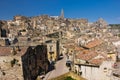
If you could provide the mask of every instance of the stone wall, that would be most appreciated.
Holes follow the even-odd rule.
[[[57,61],[59,58],[60,51],[59,47],[60,49],[60,45],[59,41],[52,41],[54,42],[46,43],[47,45],[48,55],[48,59],[50,62],[53,61]]]
[[[24,80],[35,80],[36,79],[39,74],[40,76],[41,71],[42,72],[46,73],[48,70],[49,60],[48,62],[47,55],[47,46],[45,45],[39,45],[35,47],[29,47],[26,52],[22,57],[23,72]]]
[[[21,57],[19,56],[0,56],[0,80],[23,80],[23,75],[21,61]]]
[[[1,39],[0,40],[0,46],[5,46],[5,40]]]

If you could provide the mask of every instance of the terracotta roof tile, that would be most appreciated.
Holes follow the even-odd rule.
[[[97,58],[99,59],[93,59],[88,62],[95,65],[99,65],[103,63],[102,62],[106,59],[102,58]]]
[[[0,56],[5,56],[12,55],[12,53],[11,53],[13,49],[13,47],[0,47]],[[21,55],[25,54],[26,51],[28,47],[20,47],[20,51],[19,52],[18,50],[16,55],[19,56],[23,56]]]
[[[10,55],[11,51],[12,48],[10,47],[0,47],[0,56],[5,56]]]
[[[76,51],[80,51],[84,50],[84,48],[76,46],[75,49]]]
[[[92,41],[91,41],[84,46],[87,48],[92,48],[97,46],[101,44],[102,44],[103,41],[101,40],[96,39]]]
[[[97,56],[98,54],[95,52],[87,50],[85,50],[83,51],[76,56],[76,58],[81,59],[87,61]]]

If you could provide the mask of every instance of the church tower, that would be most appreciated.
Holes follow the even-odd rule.
[[[63,19],[64,19],[64,10],[62,8],[60,18]]]

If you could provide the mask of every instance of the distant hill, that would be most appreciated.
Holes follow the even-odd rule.
[[[120,24],[109,24],[109,26],[113,29],[120,29]]]

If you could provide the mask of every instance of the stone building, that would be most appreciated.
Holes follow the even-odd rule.
[[[15,17],[14,15],[14,20],[17,21],[21,21],[27,19],[25,16],[17,15]]]
[[[0,37],[7,37],[7,36],[9,32],[7,24],[7,21],[0,21]]]
[[[48,53],[48,59],[50,62],[55,61],[59,59],[60,50],[59,47],[60,49],[59,45],[60,47],[59,41],[53,41],[51,40],[46,42],[47,46],[47,51],[48,49],[47,55]]]
[[[109,25],[108,24],[104,19],[100,18],[99,17],[98,21],[97,21],[93,24],[98,28],[105,28]]]
[[[75,67],[75,71],[83,77],[87,79],[88,80],[111,80],[111,77],[110,77],[112,73],[112,66],[114,63],[114,61],[112,60],[108,60],[106,55],[105,57],[103,54],[99,54],[95,52],[87,51],[82,51],[84,52],[79,54],[74,58],[76,59],[75,64],[76,64]]]
[[[0,73],[3,73],[1,74],[0,75],[0,80],[23,80],[23,73],[22,68],[21,55],[25,53],[27,48],[28,47],[20,47],[20,50],[19,50],[16,48],[11,46],[5,47],[7,46],[0,46]]]
[[[47,46],[45,45],[39,45],[35,47],[29,47],[26,52],[22,57],[23,72],[24,80],[36,80],[37,76],[42,72],[46,72],[45,73],[48,71],[48,67],[49,63],[47,57]]]
[[[0,39],[0,46],[5,46],[5,40],[4,39]]]

